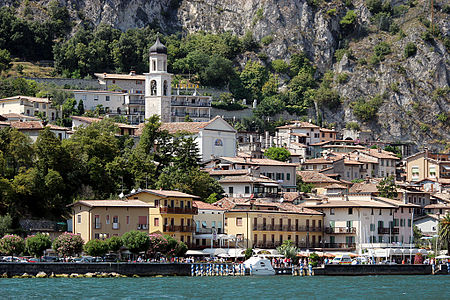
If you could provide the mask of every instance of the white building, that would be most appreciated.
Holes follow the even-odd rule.
[[[217,116],[208,122],[182,122],[162,123],[160,130],[166,130],[172,134],[179,133],[181,132],[193,136],[197,144],[202,161],[206,161],[213,157],[226,156],[230,156],[234,157],[236,154],[236,130],[224,120],[221,117]],[[144,124],[139,124],[139,129],[136,134],[140,135],[144,127]]]
[[[7,114],[16,114],[28,116],[36,116],[40,113],[50,121],[55,121],[58,116],[58,111],[51,106],[51,100],[44,98],[33,97],[25,96],[15,96],[7,98],[0,99],[0,115]]]
[[[194,201],[194,206],[198,208],[198,214],[193,216],[196,228],[194,238],[194,248],[203,248],[211,246],[211,239],[213,239],[212,246],[220,246],[219,242],[219,237],[224,234],[224,215],[225,209],[200,201]]]
[[[159,115],[162,122],[183,122],[187,116],[195,122],[205,122],[210,120],[211,102],[211,97],[207,96],[189,95],[173,95],[171,85],[172,74],[167,72],[167,48],[160,42],[158,38],[154,45],[150,48],[149,65],[149,73],[145,73],[145,117],[148,118],[155,114]]]
[[[51,129],[50,130],[58,139],[63,140],[69,138],[69,133],[68,133],[70,129],[52,124],[45,124],[40,121],[14,121],[8,122],[9,121],[0,123],[0,127],[9,127],[14,128],[30,137],[33,143],[36,141],[41,131],[47,127]]]
[[[355,150],[353,153],[360,157],[362,159],[366,159],[364,158],[376,160],[376,163],[373,164],[374,168],[373,173],[373,177],[386,177],[391,175],[396,176],[396,162],[400,160],[394,153],[390,152],[380,149],[367,149],[363,150]]]
[[[111,91],[100,90],[96,91],[90,90],[73,90],[74,97],[78,104],[82,99],[82,102],[86,111],[94,111],[100,104],[103,108],[105,113],[118,114],[123,114],[127,113],[125,105],[128,94],[126,93]]]
[[[325,248],[337,248],[351,250],[355,250],[360,253],[365,249],[377,247],[382,244],[392,245],[409,244],[411,237],[412,208],[416,205],[405,204],[400,201],[366,195],[344,195],[340,196],[329,196],[326,200],[305,202],[305,207],[317,210],[324,213],[325,234]]]
[[[282,196],[278,194],[278,189],[281,189],[281,185],[280,183],[265,176],[256,176],[252,174],[246,174],[248,175],[234,176],[228,176],[218,180],[219,184],[221,185],[228,197],[237,198],[248,198],[255,197],[274,198]]]

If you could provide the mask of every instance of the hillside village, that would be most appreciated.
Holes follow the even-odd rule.
[[[53,107],[51,99],[18,95],[0,100],[0,128],[25,134],[35,144],[42,140],[41,134],[50,132],[60,141],[78,141],[78,132],[88,132],[94,126],[113,120],[114,139],[126,138],[132,141],[129,151],[142,147],[142,140],[146,140],[147,153],[156,153],[157,149],[173,143],[173,139],[189,137],[194,146],[185,151],[195,151],[195,164],[220,192],[203,195],[184,192],[181,182],[172,190],[154,188],[147,173],[130,189],[126,188],[127,175],[121,174],[121,186],[102,199],[77,198],[65,208],[66,214],[51,222],[38,221],[39,214],[21,216],[22,229],[29,233],[44,232],[57,236],[61,229],[53,224],[67,220],[67,230],[80,235],[85,242],[94,239],[107,239],[134,230],[150,233],[167,234],[184,243],[191,249],[204,249],[210,247],[227,247],[274,249],[288,239],[302,250],[338,250],[362,253],[369,250],[392,248],[408,248],[420,242],[420,236],[432,237],[437,234],[439,220],[450,213],[450,154],[430,152],[427,148],[417,152],[406,144],[395,144],[372,140],[362,131],[320,127],[311,121],[292,120],[276,127],[273,133],[241,131],[232,127],[233,119],[211,115],[211,96],[199,96],[195,87],[187,96],[171,83],[172,76],[167,70],[167,49],[158,39],[149,51],[149,72],[142,75],[131,72],[127,74],[95,73],[102,90],[73,90],[77,104],[85,111],[93,111],[100,105],[105,110],[102,116],[71,116],[72,127],[57,126],[54,122],[62,112]],[[157,132],[169,134],[163,144],[148,138],[155,120],[160,121]],[[175,176],[178,155],[171,155],[167,177]],[[115,169],[132,162],[127,161],[116,162]],[[14,160],[4,160],[7,167],[13,165]],[[118,87],[120,91],[108,90],[111,85]],[[123,122],[115,121],[118,115]]]

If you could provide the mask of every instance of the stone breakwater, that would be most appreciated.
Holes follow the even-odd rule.
[[[104,277],[137,276],[189,276],[191,272],[191,264],[163,263],[48,263],[41,262],[37,263],[0,263],[0,277],[35,277],[38,275],[44,277],[70,277],[74,278],[79,277]]]

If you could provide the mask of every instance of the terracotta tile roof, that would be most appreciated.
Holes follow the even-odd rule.
[[[294,136],[303,137],[307,137],[307,134],[301,133],[290,133],[290,135]]]
[[[84,205],[90,207],[146,207],[151,207],[151,205],[142,201],[136,200],[81,200],[76,202],[69,205],[70,206],[80,205]]]
[[[306,148],[308,147],[304,144],[295,142],[292,142],[290,143],[301,148]]]
[[[379,149],[366,149],[362,151],[361,152],[374,157],[384,159],[392,159],[399,160],[399,159],[394,153]]]
[[[255,158],[247,159],[240,157],[222,157],[218,158],[226,161],[228,161],[231,163],[241,164],[252,165],[261,165],[280,166],[298,166],[298,164],[292,163],[283,162],[270,159],[263,159]]]
[[[122,95],[127,95],[127,93],[124,93],[120,91],[116,91],[102,90],[70,90],[71,92],[76,93],[81,93],[98,94],[105,94]]]
[[[297,175],[301,176],[303,181],[303,182],[308,183],[338,183],[340,182],[335,179],[331,178],[322,173],[321,173],[314,171],[297,171]]]
[[[430,204],[425,206],[425,208],[435,208],[439,209],[442,208],[446,209],[450,209],[450,204],[445,203],[443,204]]]
[[[281,126],[277,127],[277,129],[281,129],[296,128],[320,128],[319,126],[312,124],[308,122],[292,121],[292,124],[288,125]]]
[[[384,203],[377,201],[361,200],[355,201],[357,200],[351,200],[347,201],[343,200],[326,200],[321,202],[312,204],[304,204],[305,207],[312,208],[312,209],[317,208],[339,208],[356,207],[365,208],[363,207],[370,208],[396,208],[395,206],[390,204]]]
[[[325,174],[314,171],[297,171],[297,174],[302,177],[303,182],[308,183],[331,183],[329,184],[335,183],[339,184],[340,182],[325,175]]]
[[[373,183],[360,182],[358,183],[354,183],[352,187],[349,189],[349,193],[377,193],[379,192],[377,186],[377,184]]]
[[[384,197],[382,197],[376,196],[378,197],[373,197],[374,200],[376,200],[388,203],[394,205],[398,207],[411,207],[418,208],[421,206],[419,205],[418,205],[410,203],[403,203],[402,201],[388,198]]]
[[[217,176],[236,175],[243,175],[248,174],[248,170],[244,169],[230,170],[220,170],[210,169],[206,171],[212,176]]]
[[[89,124],[102,121],[104,119],[102,118],[96,118],[80,116],[71,116],[72,119],[76,120]],[[136,129],[139,127],[136,125],[132,125],[121,123],[115,123],[117,122],[113,123],[120,128],[127,128],[132,129]]]
[[[173,122],[171,123],[162,123],[160,128],[161,130],[165,130],[172,134],[179,132],[187,132],[193,134],[200,132],[200,130],[206,127],[210,122]]]
[[[243,175],[239,176],[227,176],[217,181],[220,183],[267,183],[280,184],[276,181],[264,176],[257,177],[249,175]]]
[[[145,192],[148,193],[163,197],[164,198],[170,197],[185,198],[193,198],[197,199],[200,198],[200,197],[177,191],[161,190],[144,189],[142,190],[137,192],[133,194],[126,195],[126,197],[131,197],[129,196]]]
[[[285,202],[281,203],[277,202],[269,201],[259,199],[253,200],[241,198],[224,198],[213,204],[214,205],[222,208],[231,212],[236,211],[268,212],[273,213],[295,213],[311,215],[322,215],[322,213],[305,207],[304,206],[300,206]],[[262,209],[265,207],[271,207],[276,208],[276,210],[272,209]],[[251,204],[256,209],[251,209]],[[249,203],[254,200],[253,204]]]
[[[133,75],[127,74],[120,74],[100,73],[94,73],[95,76],[102,80],[109,79],[114,80],[112,79],[125,80],[141,80],[145,81],[145,75],[141,75],[137,74]]]
[[[29,116],[24,115],[22,114],[13,113],[9,113],[1,115],[7,119],[26,119],[32,121],[38,121],[39,119],[40,118]]]
[[[200,210],[225,210],[222,208],[217,206],[201,201],[194,201],[194,207],[196,207]]]
[[[329,164],[339,160],[343,158],[342,157],[330,156],[328,156],[328,158],[321,157],[321,158],[308,159],[302,164]]]
[[[364,163],[357,161],[346,159],[345,158],[344,164],[349,165],[364,165]]]
[[[321,142],[310,144],[310,146],[320,146],[330,143],[330,141],[324,141],[322,142]]]
[[[336,133],[337,133],[337,131],[333,129],[321,128],[320,127],[320,132]]]
[[[298,192],[284,192],[283,194],[283,198],[285,202],[292,202],[302,197],[302,194]]]
[[[448,193],[441,193],[437,192],[433,194],[432,193],[432,197],[438,198],[439,199],[443,201],[450,202],[450,194]]]
[[[321,147],[326,148],[341,148],[358,149],[362,149],[360,150],[367,149],[363,146],[359,145],[325,145]]]
[[[331,184],[325,187],[327,189],[347,189],[347,187],[343,185],[335,183],[333,184]]]
[[[0,101],[17,100],[26,100],[30,102],[47,103],[51,103],[51,101],[50,100],[46,98],[41,98],[37,97],[25,96],[19,95],[17,96],[16,96],[0,99]]]
[[[57,130],[68,131],[71,129],[65,127],[59,126],[52,124],[47,124],[46,127],[48,127],[53,130]]]
[[[0,125],[10,127],[10,122],[6,121],[0,121]]]
[[[18,121],[14,121],[9,123],[12,125],[10,126],[19,130],[39,130],[44,128],[43,124],[39,121],[28,121],[24,122]]]

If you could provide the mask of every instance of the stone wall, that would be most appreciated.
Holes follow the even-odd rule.
[[[41,262],[39,263],[0,263],[0,275],[5,273],[9,276],[21,275],[25,273],[31,275],[35,275],[40,272],[44,272],[47,274],[70,274],[75,273],[80,274],[93,273],[97,272],[102,273],[116,273],[129,276],[133,275],[146,276],[154,276],[158,275],[169,276],[173,275],[182,276],[190,276],[191,268],[190,264],[172,264],[150,263],[49,263]]]
[[[377,275],[428,275],[432,274],[432,269],[431,265],[326,265],[322,268],[314,268],[314,275],[321,275],[334,276],[341,275],[339,276]]]

